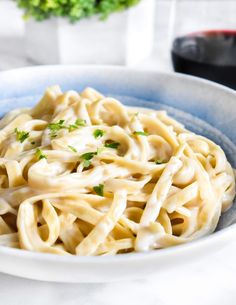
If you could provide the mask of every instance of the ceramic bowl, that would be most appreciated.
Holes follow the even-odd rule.
[[[184,123],[189,128],[212,139],[223,147],[232,165],[236,167],[236,132],[234,132],[236,124],[236,93],[232,90],[205,80],[174,73],[168,74],[153,72],[147,72],[115,67],[89,66],[45,66],[19,69],[0,73],[0,115],[14,108],[29,106],[33,105],[43,93],[46,87],[57,84],[64,90],[74,89],[79,91],[88,86],[92,87],[106,94],[118,97],[120,101],[128,105],[157,109],[167,109],[169,113]],[[174,266],[183,264],[213,253],[234,239],[236,234],[236,224],[233,225],[235,213],[235,204],[221,219],[216,232],[211,235],[190,243],[170,248],[142,253],[133,253],[114,256],[92,257],[60,256],[49,254],[36,253],[22,250],[0,247],[0,272],[33,279],[60,282],[106,282],[141,278],[152,273],[160,273]]]

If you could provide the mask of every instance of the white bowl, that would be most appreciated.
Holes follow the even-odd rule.
[[[236,95],[234,91],[220,85],[193,77],[173,73],[167,74],[152,72],[144,72],[114,67],[70,66],[47,66],[19,69],[0,73],[0,115],[19,106],[33,105],[48,85],[59,84],[63,90],[74,89],[79,91],[88,85],[103,92],[116,96],[126,104],[152,108],[167,107],[171,114],[183,119],[188,128],[195,128],[219,143],[225,150],[232,165],[236,166],[236,157],[234,143],[236,143],[236,134],[234,130],[236,123]],[[31,252],[22,250],[0,247],[0,272],[33,279],[60,282],[105,282],[141,278],[153,273],[160,273],[175,265],[184,264],[205,255],[209,255],[221,248],[225,244],[233,240],[236,234],[236,224],[230,225],[233,221],[235,205],[222,219],[218,231],[209,236],[187,244],[165,249],[153,251],[146,253],[134,253],[119,255],[112,257],[89,257],[61,256]],[[212,125],[204,124],[201,119],[205,120]],[[179,109],[175,111],[172,107]]]

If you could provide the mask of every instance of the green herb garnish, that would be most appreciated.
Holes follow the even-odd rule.
[[[136,131],[132,134],[136,135],[147,136],[148,136],[148,133],[143,131]]]
[[[86,168],[90,166],[91,164],[91,160],[94,156],[98,154],[98,152],[88,152],[83,154],[79,157],[84,160],[83,163],[83,167]]]
[[[36,157],[40,160],[45,158],[46,159],[48,158],[46,156],[41,149],[37,148],[35,154]]]
[[[155,162],[156,164],[160,164],[164,163],[164,162],[160,160],[156,160]]]
[[[86,120],[84,120],[79,118],[75,121],[75,125],[80,126],[86,126]]]
[[[48,129],[49,128],[51,133],[50,134],[51,137],[53,138],[57,136],[56,132],[62,129],[64,129],[67,127],[64,124],[65,120],[60,120],[56,123],[51,123],[48,125]]]
[[[70,150],[76,153],[77,151],[75,147],[68,145],[68,148],[70,148]]]
[[[93,187],[93,189],[96,193],[96,194],[100,196],[104,196],[104,185],[103,184],[99,184],[98,186]]]
[[[100,129],[96,129],[93,133],[93,135],[96,139],[103,136],[105,132],[106,131],[104,131]]]
[[[82,127],[86,126],[86,120],[83,120],[78,118],[75,122],[74,124],[70,124],[68,128],[70,133],[72,131],[76,129],[77,129],[82,126]]]
[[[118,142],[113,142],[109,143],[105,143],[105,145],[103,145],[107,148],[111,148],[116,149],[120,146],[120,143]]]
[[[74,124],[70,124],[68,128],[69,132],[73,132],[72,131],[79,128],[78,126]]]
[[[63,125],[65,121],[66,120],[61,120],[56,123],[50,123],[48,126],[48,128],[52,131],[57,131],[63,128],[65,128],[65,126]]]
[[[22,144],[29,136],[29,132],[23,131],[21,131],[16,128],[15,128],[14,132],[15,130],[17,140],[21,142]]]
[[[96,154],[97,156],[97,152],[89,152],[82,154],[80,157],[85,160],[91,160]]]
[[[83,162],[83,166],[84,168],[88,168],[91,164],[91,161],[89,160],[84,160]]]

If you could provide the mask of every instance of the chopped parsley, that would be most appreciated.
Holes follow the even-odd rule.
[[[55,131],[57,131],[66,127],[64,125],[65,120],[61,120],[56,123],[50,123],[48,126],[49,129],[54,132]]]
[[[61,120],[56,123],[50,123],[48,126],[51,132],[50,134],[51,138],[55,138],[57,135],[57,131],[61,130],[62,129],[68,129],[70,133],[71,132],[76,129],[77,129],[82,126],[86,126],[86,121],[82,119],[78,118],[74,123],[75,124],[71,124],[68,126],[65,125],[65,120]]]
[[[23,131],[21,131],[16,128],[15,128],[14,132],[15,130],[17,140],[21,142],[22,144],[29,136],[29,132]]]
[[[75,121],[75,125],[80,126],[86,126],[86,120],[84,120],[79,118]]]
[[[94,156],[98,154],[98,152],[88,152],[83,154],[79,157],[82,159],[83,159],[83,167],[86,168],[90,166],[91,164],[91,160]]]
[[[148,136],[148,133],[143,131],[136,131],[132,134],[136,135],[147,136]]]
[[[97,156],[97,152],[89,152],[82,154],[80,157],[85,160],[91,160],[96,154]]]
[[[68,145],[68,148],[72,151],[76,153],[77,151],[75,147]]]
[[[165,163],[163,161],[158,159],[158,160],[155,161],[156,164],[160,164]]]
[[[105,132],[106,131],[104,131],[100,129],[96,129],[93,133],[93,135],[96,139],[103,136]]]
[[[93,189],[96,193],[96,194],[100,196],[104,196],[104,185],[103,184],[99,184],[98,186],[93,187]]]
[[[50,123],[48,126],[48,127],[50,131],[50,136],[53,138],[57,136],[56,132],[62,129],[64,129],[67,127],[64,124],[65,120],[60,120],[56,123]]]
[[[103,145],[107,148],[111,148],[116,149],[120,146],[120,143],[118,142],[113,142],[109,143],[105,143],[105,145]]]
[[[73,131],[73,130],[77,129],[82,126],[82,127],[86,126],[86,120],[83,120],[78,118],[75,122],[74,124],[70,124],[68,128],[69,132]]]
[[[71,132],[76,129],[78,129],[78,126],[74,124],[70,124],[68,128],[69,132]]]
[[[83,166],[84,168],[88,168],[91,164],[91,161],[89,160],[84,160],[83,162]]]
[[[35,154],[36,157],[40,160],[45,158],[46,159],[48,158],[46,156],[41,149],[37,148]]]

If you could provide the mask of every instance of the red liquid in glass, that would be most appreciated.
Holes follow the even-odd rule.
[[[199,32],[176,38],[173,43],[172,50],[172,60],[175,71],[193,75],[208,79],[236,89],[236,31],[226,30],[215,30],[213,31],[209,31]]]

